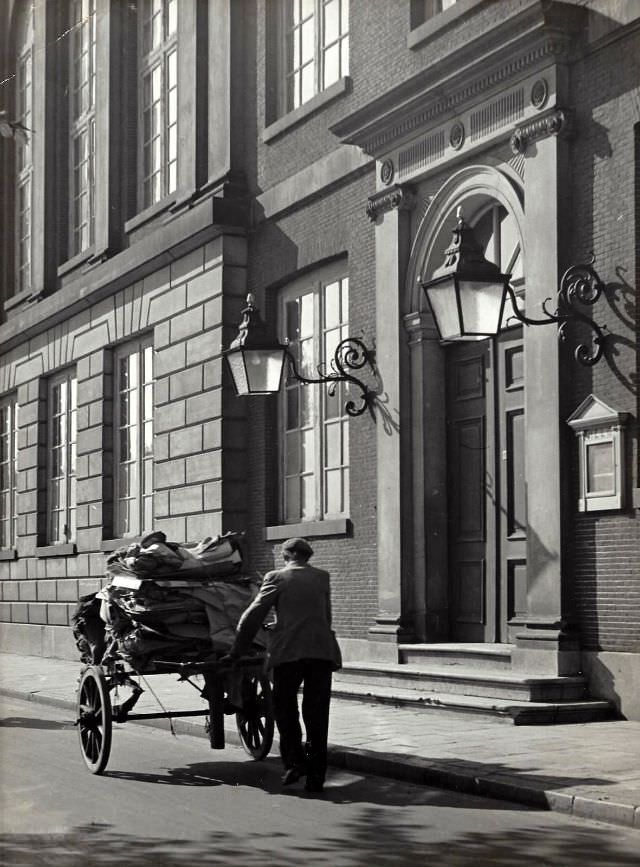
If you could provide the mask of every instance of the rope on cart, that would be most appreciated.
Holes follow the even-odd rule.
[[[151,686],[144,676],[145,675],[139,674],[140,678],[144,681],[146,686],[155,699],[162,710],[167,716],[169,723],[171,734],[175,737],[177,737],[173,724],[170,713],[166,709],[158,697],[155,693]]]

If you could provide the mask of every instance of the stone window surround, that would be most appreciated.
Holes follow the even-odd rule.
[[[412,14],[411,29],[407,37],[407,47],[412,50],[420,48],[429,40],[437,36],[451,26],[457,23],[465,16],[473,12],[482,5],[486,4],[489,0],[457,0],[453,5],[430,18],[426,20],[420,20],[419,7],[423,7],[421,0],[412,0]]]
[[[334,527],[328,532],[332,535],[336,533],[335,527],[340,527],[339,532],[346,533],[347,514],[334,517],[321,517],[324,506],[324,477],[325,463],[323,455],[324,443],[324,416],[322,413],[320,420],[316,420],[316,435],[315,439],[317,452],[315,463],[316,485],[316,507],[318,514],[314,519],[297,521],[265,528],[265,538],[272,538],[271,532],[278,534],[282,529],[285,534],[282,538],[294,535],[293,527],[301,527],[309,534],[311,524],[316,528],[315,535],[325,535],[321,527]],[[284,328],[284,299],[296,297],[310,289],[315,296],[314,307],[314,317],[321,315],[318,298],[323,292],[324,287],[336,281],[341,281],[348,276],[348,262],[342,257],[334,262],[319,266],[301,278],[296,278],[281,289],[278,295],[279,329]],[[283,475],[284,459],[284,418],[286,403],[283,390],[280,397],[279,406],[280,432],[278,438],[278,476],[279,480],[278,513],[283,518],[284,512],[284,479]],[[316,322],[315,335],[320,334],[319,342],[323,343],[324,330]],[[347,502],[349,498],[349,487],[347,487]],[[347,438],[350,430],[347,424]],[[319,386],[309,386],[317,389]],[[324,351],[318,347],[319,352]]]

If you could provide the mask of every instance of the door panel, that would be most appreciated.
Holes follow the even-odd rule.
[[[487,534],[492,532],[486,505],[487,466],[486,453],[490,430],[486,396],[486,386],[490,361],[487,341],[468,344],[458,344],[447,349],[447,453],[448,469],[450,604],[451,618],[450,627],[453,640],[473,642],[488,641],[487,631],[493,631],[493,598],[487,579],[494,567],[487,559],[493,551],[487,544]]]
[[[525,447],[524,386],[524,354],[521,329],[502,335],[496,342],[498,381],[498,426],[501,441],[500,480],[500,502],[505,507],[500,509],[498,524],[499,569],[498,580],[502,586],[499,595],[499,641],[514,641],[516,628],[508,626],[509,621],[526,612],[526,526]]]
[[[447,435],[451,640],[473,642],[504,642],[512,640],[507,622],[526,608],[526,513],[524,419],[524,360],[521,332],[518,328],[495,340],[453,345],[447,348]]]

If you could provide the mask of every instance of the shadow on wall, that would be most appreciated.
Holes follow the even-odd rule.
[[[615,688],[615,676],[607,665],[594,653],[590,654],[583,654],[583,662],[584,674],[588,677],[590,695],[594,698],[606,700],[613,704],[621,718],[626,719],[621,709],[621,698]]]

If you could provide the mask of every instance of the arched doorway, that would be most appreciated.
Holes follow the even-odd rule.
[[[426,393],[442,392],[441,407],[444,429],[441,459],[446,463],[447,546],[446,556],[447,639],[462,642],[512,642],[515,621],[526,609],[526,521],[524,393],[524,353],[521,327],[508,321],[506,311],[503,331],[497,339],[441,344],[444,384],[434,382],[428,369],[411,373],[421,375]],[[461,205],[466,219],[484,248],[486,257],[512,275],[512,284],[520,300],[525,296],[522,237],[522,205],[515,189],[498,170],[476,167],[476,171],[466,170],[450,180],[434,198],[417,232],[409,274],[425,280],[442,263],[444,250],[449,241],[456,208]],[[429,437],[423,447],[431,448]],[[427,605],[432,594],[426,591]]]

